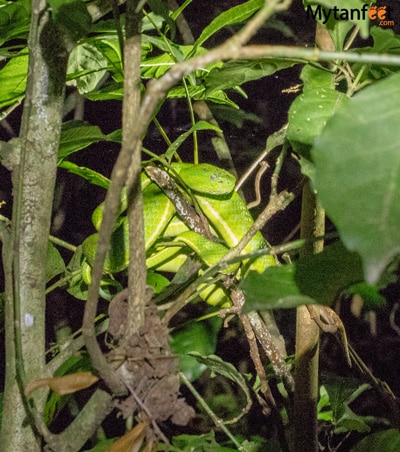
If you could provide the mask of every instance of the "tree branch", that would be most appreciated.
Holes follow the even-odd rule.
[[[46,260],[61,126],[66,70],[68,55],[62,34],[52,22],[44,0],[33,0],[32,5],[32,17],[28,43],[29,51],[29,75],[20,134],[21,161],[13,177],[14,199],[12,219],[12,252],[7,258],[12,260],[12,276],[7,278],[6,303],[6,352],[7,356],[6,379],[3,410],[9,414],[3,418],[1,441],[3,450],[40,450],[40,440],[32,419],[30,406],[23,395],[24,386],[28,380],[43,377],[45,370],[45,304]],[[34,396],[36,408],[41,410],[46,394]],[[32,424],[21,426],[21,422],[27,415]],[[13,287],[9,287],[12,278]]]

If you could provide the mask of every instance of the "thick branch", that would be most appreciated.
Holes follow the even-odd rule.
[[[34,0],[32,4],[32,18],[28,44],[29,48],[29,76],[20,134],[21,148],[20,164],[13,179],[14,187],[14,200],[12,220],[12,254],[7,258],[12,259],[12,276],[7,278],[6,297],[6,318],[13,321],[6,323],[6,347],[7,361],[6,380],[3,411],[9,414],[3,419],[1,442],[3,450],[40,450],[40,440],[33,437],[33,424],[21,426],[21,420],[30,417],[27,403],[22,394],[23,388],[27,381],[36,378],[43,377],[45,367],[45,308],[46,258],[51,217],[53,193],[55,181],[58,149],[61,127],[66,67],[68,56],[63,37],[51,21],[44,0]],[[40,409],[45,400],[43,396],[36,399],[36,406]],[[14,288],[9,286],[12,277]]]

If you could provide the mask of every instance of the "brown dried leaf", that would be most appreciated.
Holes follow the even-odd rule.
[[[46,378],[38,379],[30,382],[25,389],[25,394],[28,398],[34,391],[43,387],[48,387],[58,394],[63,395],[70,394],[89,387],[98,381],[99,379],[90,372],[80,372],[60,377]]]
[[[146,429],[149,423],[141,422],[128,432],[120,438],[110,447],[109,452],[130,452],[133,450],[139,450],[142,444],[146,434]]]

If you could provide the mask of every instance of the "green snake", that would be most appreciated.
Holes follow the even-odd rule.
[[[254,221],[243,199],[234,190],[236,180],[230,173],[218,167],[208,164],[179,164],[171,164],[172,175],[181,187],[183,193],[191,192],[191,197],[187,196],[189,202],[196,205],[211,227],[214,238],[206,238],[196,231],[194,226],[190,227],[178,217],[173,203],[155,183],[143,171],[141,181],[143,196],[145,231],[146,262],[147,268],[159,272],[177,272],[189,255],[194,254],[208,267],[215,265],[230,249],[236,245],[252,225]],[[127,204],[126,197],[122,197],[116,225],[111,238],[111,248],[103,268],[106,273],[115,273],[125,270],[129,263],[128,240],[128,224],[126,214]],[[83,243],[83,253],[89,263],[93,264],[98,238],[98,232],[87,238]],[[253,269],[261,273],[269,266],[275,265],[274,257],[265,254],[248,264],[246,271]],[[214,305],[227,300],[222,289],[217,290],[213,287],[203,290],[201,296],[210,304]],[[242,252],[247,254],[267,246],[262,234],[258,231]],[[93,212],[92,221],[96,229],[100,228],[103,209],[103,202]],[[240,272],[236,264],[223,271],[227,273]]]

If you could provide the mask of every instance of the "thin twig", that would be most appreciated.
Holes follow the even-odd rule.
[[[246,205],[249,210],[259,205],[261,201],[261,193],[260,189],[261,181],[262,177],[266,171],[269,167],[268,163],[263,161],[261,162],[260,163],[260,167],[258,171],[257,172],[254,183],[255,189],[256,199]]]
[[[216,426],[221,429],[239,450],[241,450],[241,446],[235,437],[229,430],[224,423],[223,420],[218,417],[212,410],[198,392],[186,377],[184,373],[181,372],[179,375],[185,384],[196,399],[203,408],[207,414],[212,420]]]

